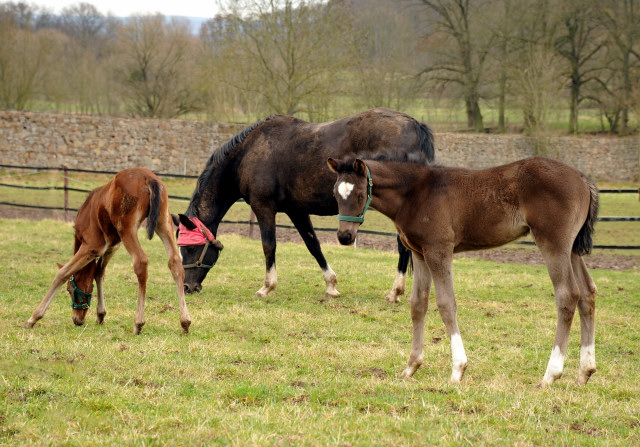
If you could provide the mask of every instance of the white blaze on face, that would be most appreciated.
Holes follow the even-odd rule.
[[[341,182],[338,186],[338,192],[343,199],[346,200],[352,191],[354,187],[354,184],[347,182]]]

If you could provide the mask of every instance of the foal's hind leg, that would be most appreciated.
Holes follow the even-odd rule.
[[[580,290],[580,299],[578,303],[578,307],[581,323],[581,339],[580,366],[577,383],[584,386],[588,381],[591,375],[596,371],[595,350],[595,303],[597,288],[587,270],[586,266],[582,257],[574,253],[571,257],[574,274]]]
[[[96,253],[89,250],[83,244],[70,261],[58,270],[51,286],[40,303],[24,326],[26,328],[30,328],[34,326],[37,321],[43,317],[58,289],[75,273],[97,257]]]
[[[94,276],[96,284],[97,294],[97,324],[103,324],[107,312],[104,300],[104,294],[103,285],[105,273],[107,265],[119,247],[118,244],[107,249],[103,256],[99,259]]]
[[[251,206],[256,215],[261,233],[262,244],[265,257],[266,270],[266,274],[263,287],[256,292],[256,296],[264,298],[277,287],[277,274],[275,262],[276,248],[276,243],[275,210],[271,208],[255,208]]]
[[[168,265],[176,285],[179,299],[180,313],[180,321],[183,333],[187,335],[191,323],[191,319],[187,308],[184,290],[184,272],[178,250],[175,244],[172,233],[171,218],[167,211],[166,219],[159,221],[156,231],[163,243],[169,259]]]
[[[571,257],[569,250],[555,254],[545,252],[541,246],[550,277],[554,287],[555,298],[557,310],[557,327],[554,342],[554,346],[544,375],[540,386],[550,386],[562,376],[568,341],[571,326],[577,304],[580,298],[580,290],[576,282],[571,264]]]
[[[121,234],[121,238],[124,245],[131,257],[133,262],[133,268],[138,280],[138,291],[137,310],[134,319],[134,329],[133,333],[136,335],[140,333],[145,323],[144,315],[144,311],[146,295],[146,291],[148,258],[142,249],[137,236],[135,226],[131,226],[126,234]]]
[[[337,278],[335,273],[328,264],[323,254],[310,218],[308,214],[287,213],[305,243],[306,247],[316,260],[322,270],[326,286],[325,296],[330,297],[338,297],[340,294],[336,288],[337,282]]]
[[[423,361],[424,327],[425,321],[425,316],[428,309],[428,302],[431,285],[431,275],[428,267],[421,255],[417,254],[413,254],[414,269],[413,276],[414,277],[413,286],[410,298],[411,312],[413,327],[412,347],[406,368],[405,368],[400,377],[411,377],[421,365]]]
[[[405,293],[406,283],[406,274],[409,262],[411,258],[411,251],[404,246],[401,241],[398,234],[397,239],[399,256],[396,276],[390,292],[386,297],[386,301],[393,303],[401,302],[399,297]]]

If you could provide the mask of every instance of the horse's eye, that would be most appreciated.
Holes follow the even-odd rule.
[[[359,198],[360,201],[364,200],[365,196],[363,193],[360,193],[358,198]]]

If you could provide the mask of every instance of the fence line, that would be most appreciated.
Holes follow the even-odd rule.
[[[0,168],[14,169],[47,170],[63,171],[65,175],[64,180],[64,186],[52,186],[40,187],[0,183],[0,187],[4,187],[31,190],[63,190],[65,197],[65,207],[33,205],[23,203],[0,201],[0,205],[37,209],[64,211],[68,221],[68,212],[77,212],[78,208],[69,208],[68,203],[68,191],[89,193],[91,190],[68,187],[68,172],[74,172],[115,175],[118,171],[101,171],[82,169],[72,169],[65,166],[59,167],[41,167],[10,165],[0,164]],[[597,218],[599,222],[640,222],[640,217],[632,216],[605,216]],[[599,193],[636,193],[640,194],[640,189],[621,189],[600,189]],[[384,232],[371,230],[360,229],[359,233],[372,235],[396,237],[395,233]],[[606,249],[640,249],[640,246],[598,245],[593,248]],[[198,176],[188,175],[155,173],[159,176],[190,179],[198,178]],[[228,224],[254,225],[255,221],[250,220],[246,221],[231,221],[223,220],[219,223]],[[169,199],[189,201],[191,197],[169,195]],[[327,228],[317,227],[314,231],[327,232],[335,232],[337,228]],[[276,224],[276,228],[297,229],[292,225]],[[532,241],[518,241],[517,244],[526,245],[536,245]]]

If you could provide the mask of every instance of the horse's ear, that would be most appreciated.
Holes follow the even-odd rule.
[[[197,228],[195,224],[186,216],[182,214],[178,215],[179,222],[183,224],[187,229],[188,230],[193,230]]]
[[[56,264],[58,267],[58,269],[60,269],[65,265],[59,264],[61,263],[56,263]]]
[[[332,158],[328,158],[327,163],[331,171],[335,172],[333,173],[338,173],[338,163]]]
[[[215,239],[212,243],[212,245],[220,251],[223,250],[224,246],[219,240]]]
[[[174,231],[176,227],[177,228],[180,222],[180,221],[177,215],[171,214],[172,222],[174,226]]]
[[[356,159],[353,164],[354,171],[359,174],[366,177],[367,175],[367,169],[365,164],[362,160],[358,159]]]

